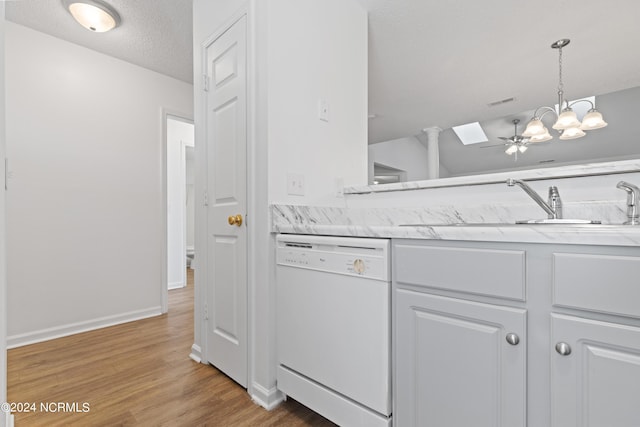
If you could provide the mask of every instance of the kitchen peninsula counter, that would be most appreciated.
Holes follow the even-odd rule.
[[[640,226],[608,224],[538,224],[484,223],[462,224],[453,217],[450,222],[438,224],[418,222],[408,215],[404,221],[393,224],[380,224],[381,221],[359,221],[345,209],[283,205],[273,205],[271,210],[272,220],[272,232],[277,233],[345,236],[352,237],[399,238],[437,240],[480,241],[593,245],[640,246]]]

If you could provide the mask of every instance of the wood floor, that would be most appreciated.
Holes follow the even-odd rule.
[[[212,366],[197,363],[188,358],[193,340],[193,277],[191,269],[187,288],[169,291],[169,314],[10,350],[8,354],[8,402],[35,404],[36,412],[15,413],[15,427],[30,426],[321,426],[334,426],[330,422],[291,399],[272,411],[267,411],[253,403],[246,391]],[[66,403],[69,407],[57,412],[57,402]],[[46,412],[41,404],[56,411]]]

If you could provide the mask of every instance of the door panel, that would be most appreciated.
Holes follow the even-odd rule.
[[[214,144],[213,160],[214,188],[213,194],[214,198],[214,207],[227,203],[238,203],[237,178],[236,174],[237,162],[236,155],[237,148],[233,144],[223,143],[218,144]],[[233,99],[213,111],[213,127],[214,133],[213,138],[218,141],[237,141],[238,137],[236,131],[238,111],[237,110],[240,106],[237,99]]]
[[[526,421],[526,310],[497,306],[397,289],[395,372],[396,378],[394,424],[410,426],[524,426]],[[510,345],[505,338],[508,333],[516,333],[521,341],[516,345]]]
[[[552,349],[551,381],[552,389],[552,426],[615,426],[620,427],[640,425],[640,328],[612,323],[555,314],[552,314],[552,345],[561,342],[568,344],[572,352],[564,356]]]
[[[216,259],[217,264],[226,266],[226,268],[217,268],[213,273],[213,281],[217,284],[214,288],[213,303],[213,312],[214,320],[213,325],[215,333],[233,341],[238,343],[238,329],[237,296],[238,290],[236,285],[238,278],[236,274],[237,270],[237,263],[235,246],[238,243],[236,238],[218,238],[215,243],[213,254]]]
[[[242,17],[206,49],[207,76],[211,84],[207,96],[207,158],[209,204],[208,211],[208,264],[207,305],[208,311],[206,359],[240,384],[247,387],[247,242],[246,220],[240,226],[229,224],[228,217],[237,215],[246,216],[246,128],[247,124],[246,87],[246,17]]]
[[[213,69],[213,83],[218,91],[227,81],[232,79],[238,75],[237,70],[238,60],[237,56],[238,52],[238,48],[236,43],[232,43],[227,49],[227,50],[214,60]]]

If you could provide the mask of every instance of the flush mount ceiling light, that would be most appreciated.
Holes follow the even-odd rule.
[[[95,32],[106,32],[118,26],[121,21],[119,14],[108,4],[100,0],[61,0],[64,6],[79,24],[88,29]]]
[[[534,116],[527,125],[525,130],[522,135],[526,137],[530,138],[530,142],[540,142],[549,140],[553,138],[541,120],[546,114],[551,112],[556,115],[557,119],[552,128],[560,132],[560,139],[565,140],[579,138],[586,135],[585,130],[599,129],[608,125],[603,119],[602,114],[596,110],[594,104],[589,100],[583,99],[572,102],[566,101],[564,98],[562,74],[562,48],[566,46],[570,43],[570,39],[561,39],[552,44],[551,47],[558,50],[559,54],[559,69],[558,102],[557,109],[549,107],[540,107],[534,112]],[[580,122],[572,108],[576,103],[587,102],[591,104],[591,108]],[[538,112],[545,111],[540,115]]]

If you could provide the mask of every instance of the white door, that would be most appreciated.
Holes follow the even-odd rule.
[[[207,146],[207,184],[209,199],[207,233],[208,231],[207,336],[206,356],[208,361],[243,386],[247,383],[247,231],[244,219],[246,211],[246,48],[246,18],[242,17],[206,49],[206,61],[208,81],[206,142]],[[231,218],[236,222],[232,225]]]
[[[556,314],[552,314],[551,368],[552,426],[605,426],[632,427],[640,426],[640,328],[631,326]]]

